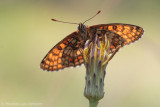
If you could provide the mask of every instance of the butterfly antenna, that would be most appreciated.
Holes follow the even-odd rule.
[[[83,22],[83,24],[88,21],[95,17],[97,15],[102,11],[100,9],[95,15]]]
[[[69,22],[61,21],[54,19],[50,19],[53,21],[64,23],[73,24],[77,24],[79,23],[75,23]]]

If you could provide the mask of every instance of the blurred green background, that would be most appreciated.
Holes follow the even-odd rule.
[[[8,107],[10,103],[10,106],[19,107],[23,105],[23,107],[36,107],[34,106],[43,107],[88,107],[88,100],[83,95],[85,83],[85,69],[84,65],[74,68],[67,68],[59,72],[47,72],[42,70],[39,66],[42,59],[55,44],[69,34],[77,29],[77,25],[64,24],[51,21],[50,19],[53,18],[65,21],[76,22],[81,22],[95,14],[98,10],[102,10],[102,13],[90,21],[85,24],[89,26],[92,25],[110,23],[125,23],[138,25],[144,28],[145,32],[143,37],[137,42],[121,49],[110,62],[107,68],[107,74],[105,80],[105,97],[99,102],[99,107],[160,107],[160,32],[160,1],[158,0],[1,0],[0,3],[0,107]]]

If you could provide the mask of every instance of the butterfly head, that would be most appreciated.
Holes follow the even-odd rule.
[[[86,26],[84,24],[80,23],[78,27],[78,30],[83,33],[87,32],[86,31]]]

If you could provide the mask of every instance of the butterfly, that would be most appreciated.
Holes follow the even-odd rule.
[[[143,28],[135,25],[119,23],[103,24],[88,26],[84,25],[84,24],[86,21],[83,23],[79,23],[78,26],[78,30],[70,34],[54,46],[47,54],[43,59],[40,65],[40,66],[43,70],[52,71],[56,71],[69,67],[74,67],[78,65],[80,65],[84,63],[83,54],[84,45],[87,40],[93,41],[95,37],[96,33],[98,35],[99,39],[102,39],[104,34],[106,34],[108,38],[111,37],[110,53],[114,53],[119,46],[123,47],[124,46],[134,42],[139,39],[143,35],[144,31]],[[52,19],[53,21],[57,21],[59,20]],[[100,11],[96,14],[96,15],[100,13]],[[62,22],[63,21],[58,21],[60,22]],[[89,21],[91,19],[90,17]]]

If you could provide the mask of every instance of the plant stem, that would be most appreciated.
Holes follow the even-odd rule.
[[[89,107],[97,107],[98,103],[98,101],[96,100],[89,100]]]

